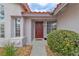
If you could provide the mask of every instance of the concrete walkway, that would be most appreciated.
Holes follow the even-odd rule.
[[[46,41],[44,40],[41,40],[37,41],[33,41],[33,48],[32,49],[31,56],[47,56],[47,54],[45,48]]]

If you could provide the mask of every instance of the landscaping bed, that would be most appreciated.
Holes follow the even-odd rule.
[[[51,50],[48,46],[47,44],[45,47],[46,48],[47,56],[58,56],[58,53],[54,51]]]
[[[16,55],[17,56],[30,56],[32,48],[32,46],[30,45],[25,45],[27,46],[17,48]],[[4,48],[0,48],[0,55],[3,56],[2,52],[3,54],[4,52]]]

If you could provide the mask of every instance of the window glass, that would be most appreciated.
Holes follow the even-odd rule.
[[[3,20],[4,18],[4,6],[0,4],[0,20]]]
[[[20,35],[20,18],[16,18],[15,21],[15,25],[16,37],[19,37]]]
[[[48,21],[47,24],[47,33],[48,33],[56,29],[56,22],[50,21]]]
[[[4,31],[4,24],[0,24],[0,38],[4,38],[5,34]]]

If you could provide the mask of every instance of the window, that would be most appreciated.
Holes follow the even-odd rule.
[[[0,24],[0,38],[4,38],[5,33],[4,32],[4,24]]]
[[[48,21],[47,24],[47,33],[51,32],[51,31],[56,29],[56,22],[50,21]]]
[[[20,36],[20,18],[16,18],[15,21],[15,31],[16,35],[15,33],[16,37],[18,37]]]
[[[0,20],[4,19],[4,6],[0,4]]]

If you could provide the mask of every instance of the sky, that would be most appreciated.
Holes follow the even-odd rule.
[[[40,12],[38,11],[42,12],[45,11],[43,12],[49,11],[53,11],[53,10],[56,6],[58,4],[54,3],[28,3],[29,6],[32,11]]]

